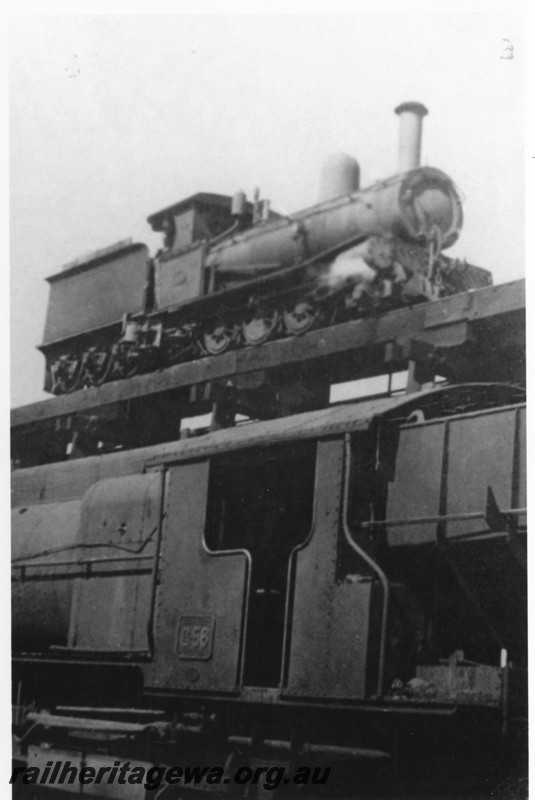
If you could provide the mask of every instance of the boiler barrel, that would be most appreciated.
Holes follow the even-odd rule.
[[[13,636],[13,649],[17,652],[32,653],[43,652],[54,646],[66,646],[68,635],[73,586],[72,569],[65,563],[72,560],[72,549],[77,539],[80,519],[81,500],[14,508],[12,520],[12,539],[13,543],[12,560],[13,584],[12,596]]]
[[[234,271],[253,265],[272,267],[283,267],[295,263],[296,259],[311,258],[346,241],[375,235],[394,234],[413,240],[419,240],[440,233],[442,247],[448,247],[456,241],[462,226],[462,210],[459,196],[451,180],[439,170],[425,167],[390,179],[353,194],[317,205],[284,220],[256,227],[215,247],[207,258],[207,265],[216,267],[219,272]]]

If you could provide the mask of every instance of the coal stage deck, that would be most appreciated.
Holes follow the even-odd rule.
[[[22,466],[124,447],[135,447],[180,438],[182,420],[212,411],[212,427],[233,425],[238,414],[255,419],[265,419],[328,406],[332,386],[343,382],[361,380],[408,370],[407,391],[417,391],[440,376],[453,383],[469,381],[525,383],[525,284],[521,280],[371,316],[292,338],[235,351],[61,396],[12,410],[13,459]]]

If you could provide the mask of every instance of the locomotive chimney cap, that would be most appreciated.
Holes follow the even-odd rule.
[[[414,101],[409,101],[399,104],[395,109],[395,113],[399,115],[405,112],[411,112],[417,114],[422,117],[426,116],[429,113],[427,108],[421,103]]]

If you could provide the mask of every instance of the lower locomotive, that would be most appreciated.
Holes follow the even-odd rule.
[[[300,797],[319,789],[326,796],[480,796],[493,790],[525,744],[526,611],[525,408],[521,391],[508,385],[467,384],[399,397],[379,398],[225,430],[178,442],[18,470],[13,473],[13,630],[16,754],[19,763],[42,770],[60,760],[82,767],[111,769],[127,762],[165,771],[177,765],[217,765],[220,781],[200,780],[159,789],[182,799],[191,791],[239,796],[296,796],[297,770],[330,770],[327,785],[300,787]],[[145,787],[114,784],[90,789],[108,797],[144,797]],[[235,778],[279,767],[280,785],[245,785]]]
[[[330,325],[352,317],[410,303],[427,301],[491,284],[489,271],[447,257],[443,251],[456,241],[462,226],[462,204],[453,182],[439,169],[419,166],[421,121],[427,110],[419,103],[406,103],[396,109],[401,119],[399,174],[360,190],[358,164],[348,156],[338,156],[327,165],[322,178],[321,203],[304,211],[284,217],[271,211],[266,200],[248,203],[242,191],[232,197],[200,193],[148,217],[151,227],[164,235],[164,247],[151,259],[145,245],[125,241],[72,263],[48,279],[51,291],[42,351],[46,359],[45,390],[59,394],[210,355],[218,355],[232,347],[259,345],[273,337],[302,335],[312,327]]]

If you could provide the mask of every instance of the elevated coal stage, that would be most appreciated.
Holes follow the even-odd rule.
[[[11,411],[12,457],[16,466],[25,466],[161,442],[180,438],[182,420],[212,412],[212,427],[234,426],[238,414],[254,419],[271,418],[328,406],[332,385],[408,371],[406,392],[418,391],[440,378],[454,383],[467,381],[525,383],[525,283],[521,280],[366,317],[303,335],[192,362],[23,406]]]

